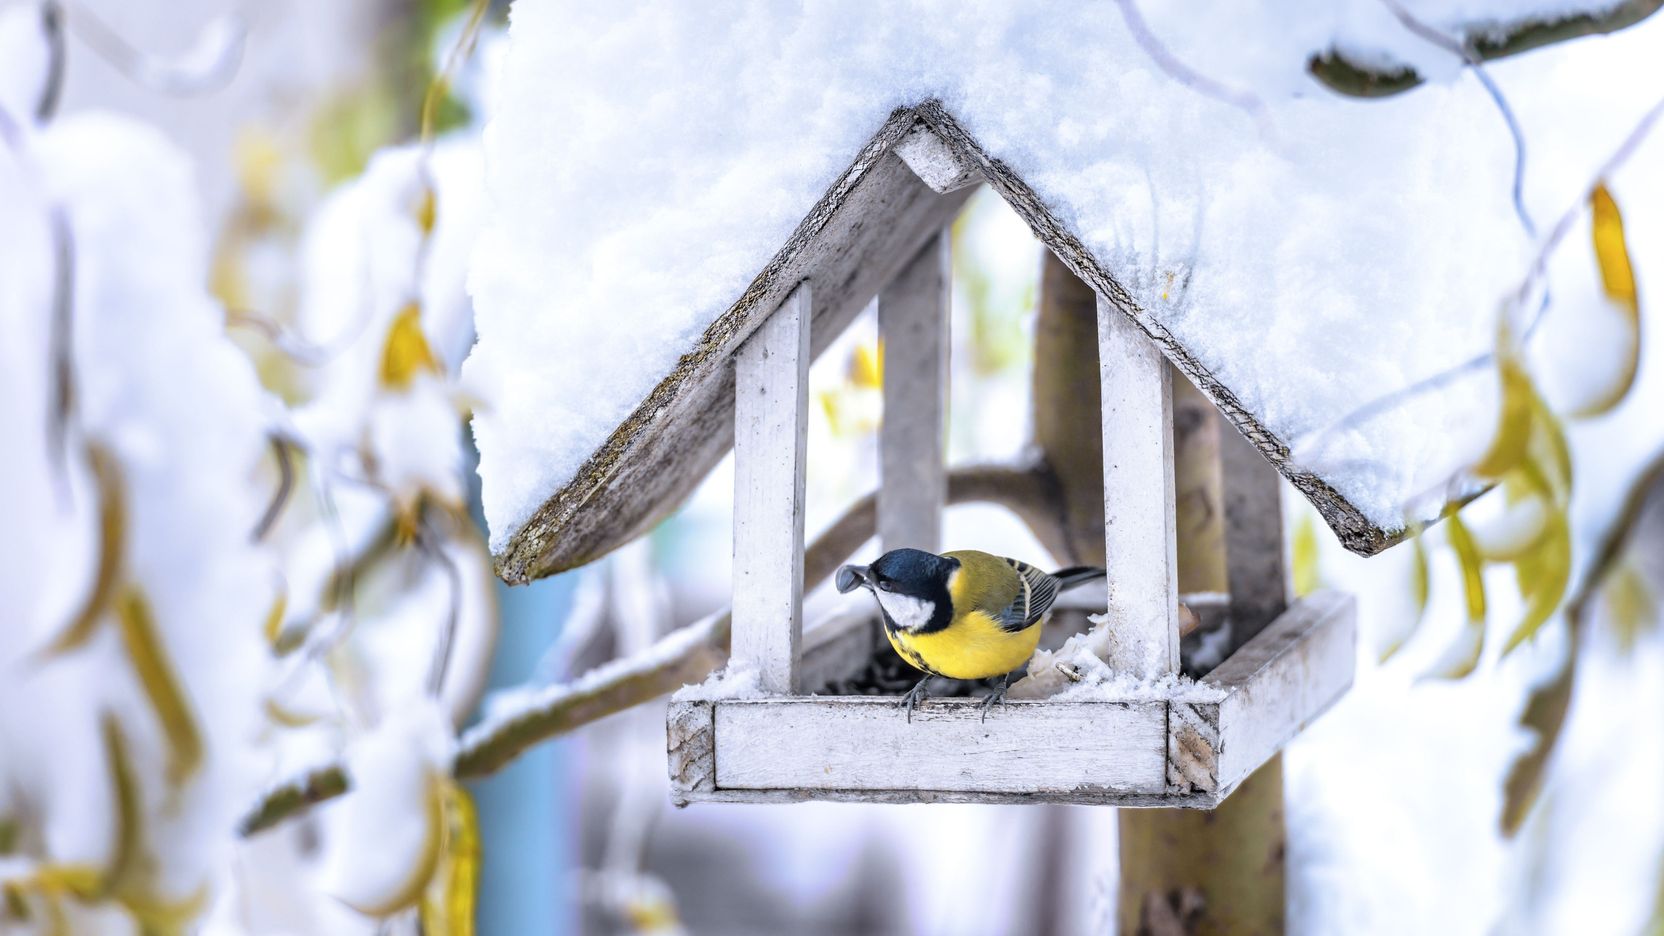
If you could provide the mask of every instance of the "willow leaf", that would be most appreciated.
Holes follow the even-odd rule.
[[[1487,614],[1487,607],[1482,560],[1468,528],[1458,515],[1452,514],[1446,522],[1447,535],[1462,572],[1467,623],[1459,637],[1427,674],[1427,678],[1459,679],[1469,675],[1476,667],[1482,654]]]
[[[1315,525],[1310,513],[1304,513],[1297,525],[1292,544],[1292,576],[1296,596],[1306,596],[1321,587],[1321,573],[1319,563],[1319,543]]]
[[[1569,522],[1564,505],[1556,499],[1552,483],[1535,461],[1528,461],[1518,469],[1526,484],[1543,499],[1545,508],[1549,510],[1545,531],[1537,547],[1519,558],[1514,565],[1521,594],[1526,603],[1525,614],[1504,645],[1503,653],[1507,654],[1532,637],[1559,607],[1569,585],[1571,566],[1571,543]]]
[[[1559,672],[1553,680],[1532,690],[1519,723],[1536,735],[1530,747],[1516,759],[1504,783],[1504,804],[1500,819],[1500,828],[1504,835],[1511,837],[1519,831],[1538,797],[1544,784],[1549,758],[1559,739],[1569,708],[1576,668],[1577,653],[1575,637]]]
[[[60,654],[78,648],[91,637],[104,613],[110,606],[119,582],[125,546],[126,507],[120,470],[114,456],[101,445],[88,446],[88,462],[93,475],[99,507],[99,549],[92,587],[85,601],[63,633],[47,647],[48,655]]]
[[[380,376],[383,386],[396,390],[405,389],[421,372],[437,373],[440,368],[421,328],[421,306],[415,302],[409,302],[396,315],[389,329],[384,346]]]
[[[1659,610],[1658,600],[1644,574],[1632,564],[1626,563],[1613,572],[1601,589],[1612,626],[1621,648],[1627,652],[1633,649],[1641,633],[1658,622]]]
[[[1637,374],[1641,345],[1641,325],[1637,287],[1626,241],[1621,213],[1609,190],[1603,183],[1596,186],[1590,197],[1592,240],[1605,294],[1620,309],[1629,335],[1625,356],[1611,384],[1596,398],[1578,409],[1575,414],[1580,417],[1597,416],[1610,411],[1628,395]]]
[[[421,928],[425,936],[474,936],[477,909],[480,844],[477,814],[471,797],[463,787],[454,781],[447,781],[445,791],[446,832],[441,861],[424,897],[420,912]]]
[[[73,892],[84,899],[107,896],[115,892],[137,868],[143,831],[138,788],[126,742],[118,720],[113,714],[106,712],[101,717],[100,726],[111,783],[116,800],[117,837],[109,864],[99,879],[94,893]]]
[[[1473,468],[1474,473],[1482,478],[1496,480],[1501,478],[1525,457],[1530,439],[1535,393],[1531,380],[1518,353],[1508,346],[1510,340],[1505,335],[1498,343],[1503,347],[1498,356],[1498,372],[1501,407],[1496,433],[1490,447]]]
[[[1414,620],[1382,649],[1378,659],[1380,663],[1387,663],[1418,630],[1425,617],[1430,595],[1429,557],[1423,538],[1423,529],[1417,526],[1412,537],[1412,595],[1416,608]]]
[[[203,755],[202,740],[188,702],[160,640],[148,602],[136,587],[128,587],[117,600],[117,618],[124,648],[145,695],[160,723],[169,745],[167,774],[170,783],[182,784],[199,768]]]

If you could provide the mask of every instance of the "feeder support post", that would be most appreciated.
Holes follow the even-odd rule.
[[[950,237],[942,230],[878,294],[878,318],[882,352],[883,416],[879,439],[880,471],[877,505],[877,526],[882,550],[909,547],[935,552],[940,550],[941,519],[946,499],[945,438],[949,369]]]
[[[1156,679],[1179,670],[1177,599],[1173,424],[1169,369],[1154,342],[1129,316],[1100,296],[1097,301],[1101,387],[1106,553],[1109,589],[1106,662],[1116,671],[1141,679]]]
[[[735,471],[731,661],[757,667],[763,691],[783,694],[798,693],[801,655],[807,400],[812,302],[809,282],[799,284],[740,347],[735,362]]]

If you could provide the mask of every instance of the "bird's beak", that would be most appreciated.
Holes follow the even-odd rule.
[[[866,585],[870,581],[868,567],[857,565],[844,565],[838,571],[835,578],[835,586],[840,593],[849,593],[859,587]]]

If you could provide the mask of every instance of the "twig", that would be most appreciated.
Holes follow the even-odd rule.
[[[84,42],[118,71],[140,86],[177,96],[213,93],[222,89],[234,78],[239,68],[248,31],[246,18],[239,12],[224,14],[208,21],[198,33],[192,48],[185,55],[169,59],[138,49],[83,5],[67,6],[69,26]]]
[[[1525,139],[1514,112],[1499,88],[1486,70],[1476,52],[1467,44],[1432,27],[1414,16],[1397,0],[1380,0],[1403,26],[1413,34],[1461,58],[1471,69],[1496,106],[1506,125],[1512,139],[1515,151],[1515,168],[1512,185],[1512,197],[1515,210],[1528,236],[1535,240],[1536,228],[1523,202],[1523,182],[1526,158]]]
[[[268,434],[268,441],[279,471],[279,485],[251,536],[252,540],[257,543],[263,541],[270,532],[291,497],[294,487],[294,471],[290,441],[278,432]]]
[[[440,630],[427,682],[429,694],[438,697],[442,691],[449,666],[455,634],[460,620],[463,587],[461,571],[446,549],[429,518],[424,516],[420,525],[420,532],[416,539],[416,546],[434,561],[440,564],[447,578],[449,587],[449,603],[447,617]]]
[[[1141,48],[1168,76],[1199,93],[1247,112],[1255,121],[1263,135],[1271,138],[1275,135],[1266,104],[1256,95],[1249,91],[1230,87],[1192,68],[1179,60],[1149,28],[1134,0],[1115,0],[1126,24],[1134,39]]]
[[[61,98],[66,67],[64,18],[62,8],[58,0],[45,0],[40,7],[42,33],[46,39],[49,57],[46,78],[35,108],[35,121],[42,124],[49,123],[56,114]]]

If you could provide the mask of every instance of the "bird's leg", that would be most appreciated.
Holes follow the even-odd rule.
[[[1010,682],[1011,674],[1007,673],[1001,680],[1000,684],[989,693],[982,702],[981,711],[982,722],[985,722],[988,713],[992,707],[998,704],[1003,704]]]
[[[910,724],[913,711],[928,695],[928,684],[932,676],[924,675],[903,698],[902,706],[906,714],[906,719]]]

